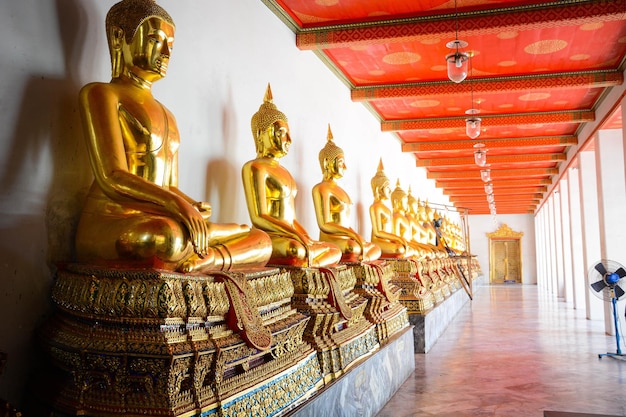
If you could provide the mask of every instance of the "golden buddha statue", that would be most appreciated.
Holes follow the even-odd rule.
[[[185,272],[201,272],[265,266],[271,252],[270,238],[262,231],[238,224],[217,224],[208,222],[212,210],[208,203],[196,201],[178,189],[178,151],[180,140],[175,118],[152,94],[152,83],[165,77],[174,39],[175,25],[169,14],[152,0],[123,0],[112,7],[106,17],[106,30],[112,65],[112,80],[108,83],[89,83],[80,91],[80,110],[94,177],[77,229],[76,240],[76,259],[81,262],[110,267],[128,266],[154,267]]]
[[[396,184],[396,188],[392,191],[391,196],[393,219],[393,226],[392,228],[395,234],[401,236],[406,240],[413,250],[416,257],[419,258],[423,258],[429,254],[429,248],[415,240],[414,239],[414,232],[408,214],[408,194],[401,188],[399,178]]]
[[[423,229],[423,231],[421,243],[424,243],[435,246],[436,242],[436,231],[430,217],[431,210],[427,202],[420,204],[418,199],[418,217]]]
[[[337,180],[343,177],[346,167],[344,154],[343,150],[334,143],[333,136],[329,124],[326,144],[319,153],[319,160],[324,179],[313,187],[312,192],[317,222],[320,229],[319,240],[337,245],[343,253],[341,260],[344,262],[373,261],[379,258],[382,250],[377,246],[364,240],[356,231],[349,226],[351,202],[350,198],[346,191],[337,184]]]
[[[295,206],[295,199],[297,192],[296,182],[287,169],[280,165],[280,159],[288,153],[291,140],[287,117],[274,105],[271,89],[268,83],[263,103],[251,119],[251,126],[257,153],[256,159],[246,162],[242,169],[242,175],[248,209],[253,225],[267,232],[272,240],[273,251],[269,264],[303,267],[321,267],[336,264],[341,260],[342,251],[334,244],[312,240],[304,228],[296,219]]]
[[[427,257],[431,258],[436,255],[436,247],[427,243],[428,232],[424,227],[419,217],[419,200],[415,198],[412,194],[411,188],[409,187],[407,195],[407,201],[408,209],[406,213],[406,216],[411,226],[412,236],[412,240],[420,244],[424,251]]]
[[[390,183],[384,172],[383,162],[380,159],[377,172],[371,181],[371,185],[374,197],[374,201],[370,208],[370,215],[372,226],[372,242],[380,247],[382,251],[383,257],[394,258],[408,258],[416,255],[416,251],[411,247],[408,241],[401,236],[394,233],[393,226],[393,215],[392,210],[388,207],[386,202],[390,197]]]

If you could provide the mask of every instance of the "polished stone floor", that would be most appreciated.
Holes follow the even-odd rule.
[[[567,304],[543,293],[535,286],[515,285],[483,286],[476,289],[474,300],[466,305],[428,353],[415,355],[416,369],[376,417],[438,416],[443,417],[484,417],[488,416],[517,417],[542,417],[545,410],[626,416],[626,358],[597,357],[599,353],[616,352],[615,336],[605,335],[602,322],[585,320],[583,313]],[[620,302],[618,309],[623,324],[625,302]],[[622,353],[626,350],[622,339]]]

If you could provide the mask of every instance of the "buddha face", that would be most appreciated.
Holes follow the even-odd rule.
[[[287,121],[279,120],[274,122],[271,127],[261,134],[261,144],[263,151],[263,155],[276,158],[280,158],[284,156],[288,153],[291,142],[289,127]]]
[[[378,192],[380,199],[385,200],[389,199],[391,191],[390,189],[389,182],[385,182],[385,183],[380,186],[379,185]]]
[[[415,198],[411,198],[409,199],[408,200],[408,210],[411,214],[416,215],[418,211],[418,206],[417,201]]]
[[[327,165],[327,169],[329,174],[331,178],[343,178],[346,168],[345,159],[343,154],[339,154]]]
[[[129,46],[123,42],[122,50],[124,57],[124,61],[130,72],[144,80],[152,82],[164,77],[166,74],[174,39],[174,27],[170,24],[162,19],[157,17],[151,17],[143,22],[137,29]]]

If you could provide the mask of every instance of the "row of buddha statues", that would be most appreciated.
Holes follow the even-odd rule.
[[[423,313],[459,287],[460,276],[471,277],[471,262],[461,255],[466,249],[460,227],[423,204],[398,185],[392,192],[381,161],[371,183],[374,199],[370,209],[372,232],[369,242],[350,226],[350,196],[338,183],[346,171],[345,153],[335,143],[330,126],[319,159],[323,180],[311,189],[320,238],[314,239],[297,220],[295,200],[298,189],[294,177],[280,162],[288,154],[292,139],[286,115],[275,106],[269,83],[262,103],[250,122],[257,157],[242,166],[243,188],[252,225],[211,222],[211,204],[191,198],[178,188],[178,152],[181,140],[174,115],[152,96],[152,84],[166,76],[176,28],[170,15],[153,0],[121,0],[108,11],[105,25],[112,66],[112,81],[88,83],[80,91],[79,106],[94,179],[81,213],[75,236],[75,258],[59,270],[51,295],[57,311],[42,332],[43,343],[62,375],[59,380],[42,385],[61,387],[52,402],[73,415],[251,415],[277,415],[287,411],[408,326],[408,313]]]
[[[78,262],[107,266],[129,264],[154,266],[190,273],[262,267],[267,264],[305,267],[328,266],[341,262],[373,261],[379,258],[436,258],[463,250],[464,244],[459,227],[438,214],[401,188],[399,179],[392,193],[381,159],[376,174],[371,181],[374,201],[370,208],[372,226],[371,243],[350,227],[351,198],[336,181],[343,177],[346,167],[344,151],[336,145],[329,124],[326,144],[318,154],[323,180],[312,188],[312,193],[317,222],[320,229],[319,240],[312,239],[297,219],[295,205],[297,190],[296,182],[287,169],[280,165],[280,159],[287,155],[291,142],[291,136],[286,116],[275,106],[269,84],[263,102],[251,123],[258,157],[243,165],[242,176],[248,209],[253,226],[210,223],[211,207],[209,203],[195,201],[177,188],[177,150],[180,143],[174,117],[150,94],[151,78],[157,70],[144,74],[129,62],[121,67],[127,69],[109,84],[96,83],[88,85],[81,92],[81,105],[95,179],[88,196],[77,230],[76,249]]]

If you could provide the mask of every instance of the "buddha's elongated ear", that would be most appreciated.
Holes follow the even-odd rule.
[[[122,42],[124,38],[124,32],[121,28],[116,26],[112,26],[110,30],[110,35],[109,33],[111,44],[112,49],[120,49],[122,46]]]
[[[124,38],[124,31],[120,27],[116,26],[111,26],[109,30],[109,40],[111,60],[112,70],[112,78],[118,78],[122,72],[123,66],[122,50],[122,46]]]

